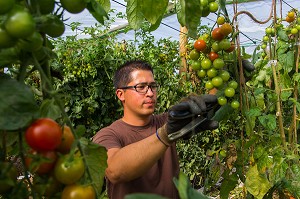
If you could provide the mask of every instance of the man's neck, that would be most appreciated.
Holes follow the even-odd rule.
[[[144,126],[148,124],[149,124],[151,118],[151,114],[150,116],[140,117],[135,117],[131,116],[129,117],[123,116],[122,120],[126,123],[134,126]]]

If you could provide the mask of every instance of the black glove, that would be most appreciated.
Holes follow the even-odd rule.
[[[191,95],[185,98],[178,104],[171,107],[168,112],[168,121],[164,126],[159,129],[159,135],[163,141],[169,145],[174,141],[181,138],[186,139],[190,138],[193,134],[201,131],[208,130],[212,130],[218,128],[218,122],[210,119],[214,114],[218,107],[217,97],[214,95],[205,95],[199,96],[195,95]]]

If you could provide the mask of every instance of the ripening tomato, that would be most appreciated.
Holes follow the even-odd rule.
[[[94,189],[93,186],[89,185],[84,185],[72,184],[74,185],[69,185],[65,187],[62,193],[61,198],[64,199],[94,199],[96,198],[96,194]]]
[[[206,42],[204,40],[200,39],[196,40],[194,43],[194,47],[197,51],[201,51],[205,50],[206,46]]]
[[[220,28],[221,29],[221,33],[225,36],[229,35],[233,30],[232,26],[230,26],[232,25],[228,23],[224,23]]]
[[[219,57],[218,53],[214,52],[210,52],[208,55],[209,59],[212,61],[213,61]]]
[[[213,39],[217,41],[221,41],[224,37],[224,36],[221,31],[221,29],[222,28],[218,27],[214,29],[211,33],[212,40]]]
[[[64,154],[69,153],[73,143],[75,140],[75,138],[70,128],[70,127],[65,125],[63,129],[63,133],[61,142],[59,146],[57,147],[57,151],[58,151]]]
[[[60,157],[59,158],[56,163],[54,170],[54,174],[57,180],[62,183],[65,184],[69,185],[74,183],[78,181],[83,175],[85,171],[85,166],[82,157],[80,156],[68,154],[67,154]]]
[[[32,123],[27,129],[25,134],[25,138],[28,145],[33,149],[37,151],[42,151],[53,150],[57,147],[58,147],[61,142],[62,134],[62,130],[58,123],[53,120],[49,118],[40,118]]]
[[[33,172],[35,172],[38,174],[46,174],[53,170],[55,163],[57,159],[57,155],[55,151],[42,151],[38,152],[33,150],[31,150],[27,155],[25,159],[26,166]]]

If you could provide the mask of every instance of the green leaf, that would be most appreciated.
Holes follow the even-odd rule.
[[[238,183],[238,177],[236,173],[232,173],[230,176],[229,172],[224,172],[223,178],[225,179],[222,182],[220,190],[220,198],[223,199],[228,199],[230,191],[231,191],[235,188]]]
[[[185,23],[188,30],[188,35],[193,38],[196,38],[197,36],[197,28],[200,24],[200,20],[202,15],[202,12],[200,8],[200,1],[190,0],[185,0],[186,4],[185,5],[185,19],[186,19]]]
[[[163,16],[164,15],[160,16],[160,17],[154,25],[153,23],[149,29],[151,31],[152,31],[156,30],[159,26],[162,20]]]
[[[289,39],[287,34],[285,30],[281,29],[278,29],[277,32],[277,36],[282,40],[287,42]]]
[[[35,118],[38,113],[38,107],[35,100],[33,93],[28,86],[15,80],[4,74],[0,74],[0,130],[16,130],[25,127]]]
[[[130,195],[126,195],[125,198],[126,199],[166,199],[168,198],[164,197],[154,194],[128,194]]]
[[[267,129],[271,130],[275,130],[276,128],[276,116],[274,115],[269,114],[267,115],[266,115],[258,117],[259,120],[261,124],[262,125]]]
[[[185,25],[186,27],[185,11],[185,1],[183,0],[179,0],[181,1],[176,1],[176,8],[178,23],[179,21],[180,25],[184,27]]]
[[[193,189],[187,176],[182,172],[180,172],[179,175],[178,179],[174,178],[173,180],[175,185],[177,188],[179,193],[180,199],[208,199],[210,198],[206,196],[194,189]]]
[[[80,141],[83,151],[83,155],[87,164],[89,171],[91,175],[92,181],[96,191],[97,191],[97,195],[100,195],[99,191],[101,191],[104,183],[105,178],[105,170],[107,167],[107,152],[105,148],[104,147],[94,143],[91,141],[85,138],[81,138]],[[86,171],[85,174],[86,176]]]
[[[254,197],[258,199],[262,199],[264,196],[272,186],[272,184],[270,183],[265,175],[261,175],[258,171],[257,169],[257,165],[253,165],[255,166],[250,167],[247,173],[246,174],[246,178],[245,185],[247,189]]]
[[[284,72],[289,72],[294,69],[294,53],[293,51],[289,51],[284,54],[279,55],[281,56],[278,55],[278,59],[281,64],[282,65],[284,70],[286,71]]]
[[[110,0],[96,0],[103,8],[107,14],[110,10],[111,8],[111,5]]]
[[[59,107],[56,103],[54,98],[50,99],[47,99],[43,100],[43,101],[40,108],[40,116],[42,117],[46,117],[51,118],[55,120],[61,117],[61,111]]]
[[[104,24],[104,18],[108,19],[108,17],[107,13],[100,3],[95,0],[90,0],[92,1],[88,3],[87,6],[88,11],[92,14],[95,19],[102,24]]]
[[[228,13],[226,7],[226,0],[219,0],[220,9],[223,11],[226,16],[228,16]]]
[[[140,4],[139,6],[140,0],[128,0],[127,3],[126,9],[127,19],[130,26],[135,30],[139,29],[141,27],[143,20],[144,22],[144,17],[140,9]]]
[[[217,111],[216,112],[212,119],[218,121],[224,121],[228,119],[233,112],[235,110],[228,104],[227,104],[223,106]]]
[[[168,0],[139,0],[140,8],[142,13],[147,20],[152,24],[156,24],[162,15],[163,16],[167,8],[168,4]]]

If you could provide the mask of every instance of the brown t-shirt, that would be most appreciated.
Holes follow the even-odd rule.
[[[134,193],[148,193],[157,194],[171,199],[175,199],[179,198],[177,190],[173,182],[173,177],[178,177],[179,171],[179,163],[175,143],[172,146],[168,148],[163,156],[153,165],[151,169],[142,176],[129,182],[113,184],[107,180],[108,195],[110,199],[123,199],[127,194]],[[100,130],[93,138],[94,142],[103,146],[107,149],[114,148],[121,148],[132,143],[139,141],[155,133],[157,129],[161,127],[166,122],[167,116],[165,113],[160,115],[153,115],[150,123],[145,126],[132,126],[122,121],[121,119],[116,121],[109,126]]]

